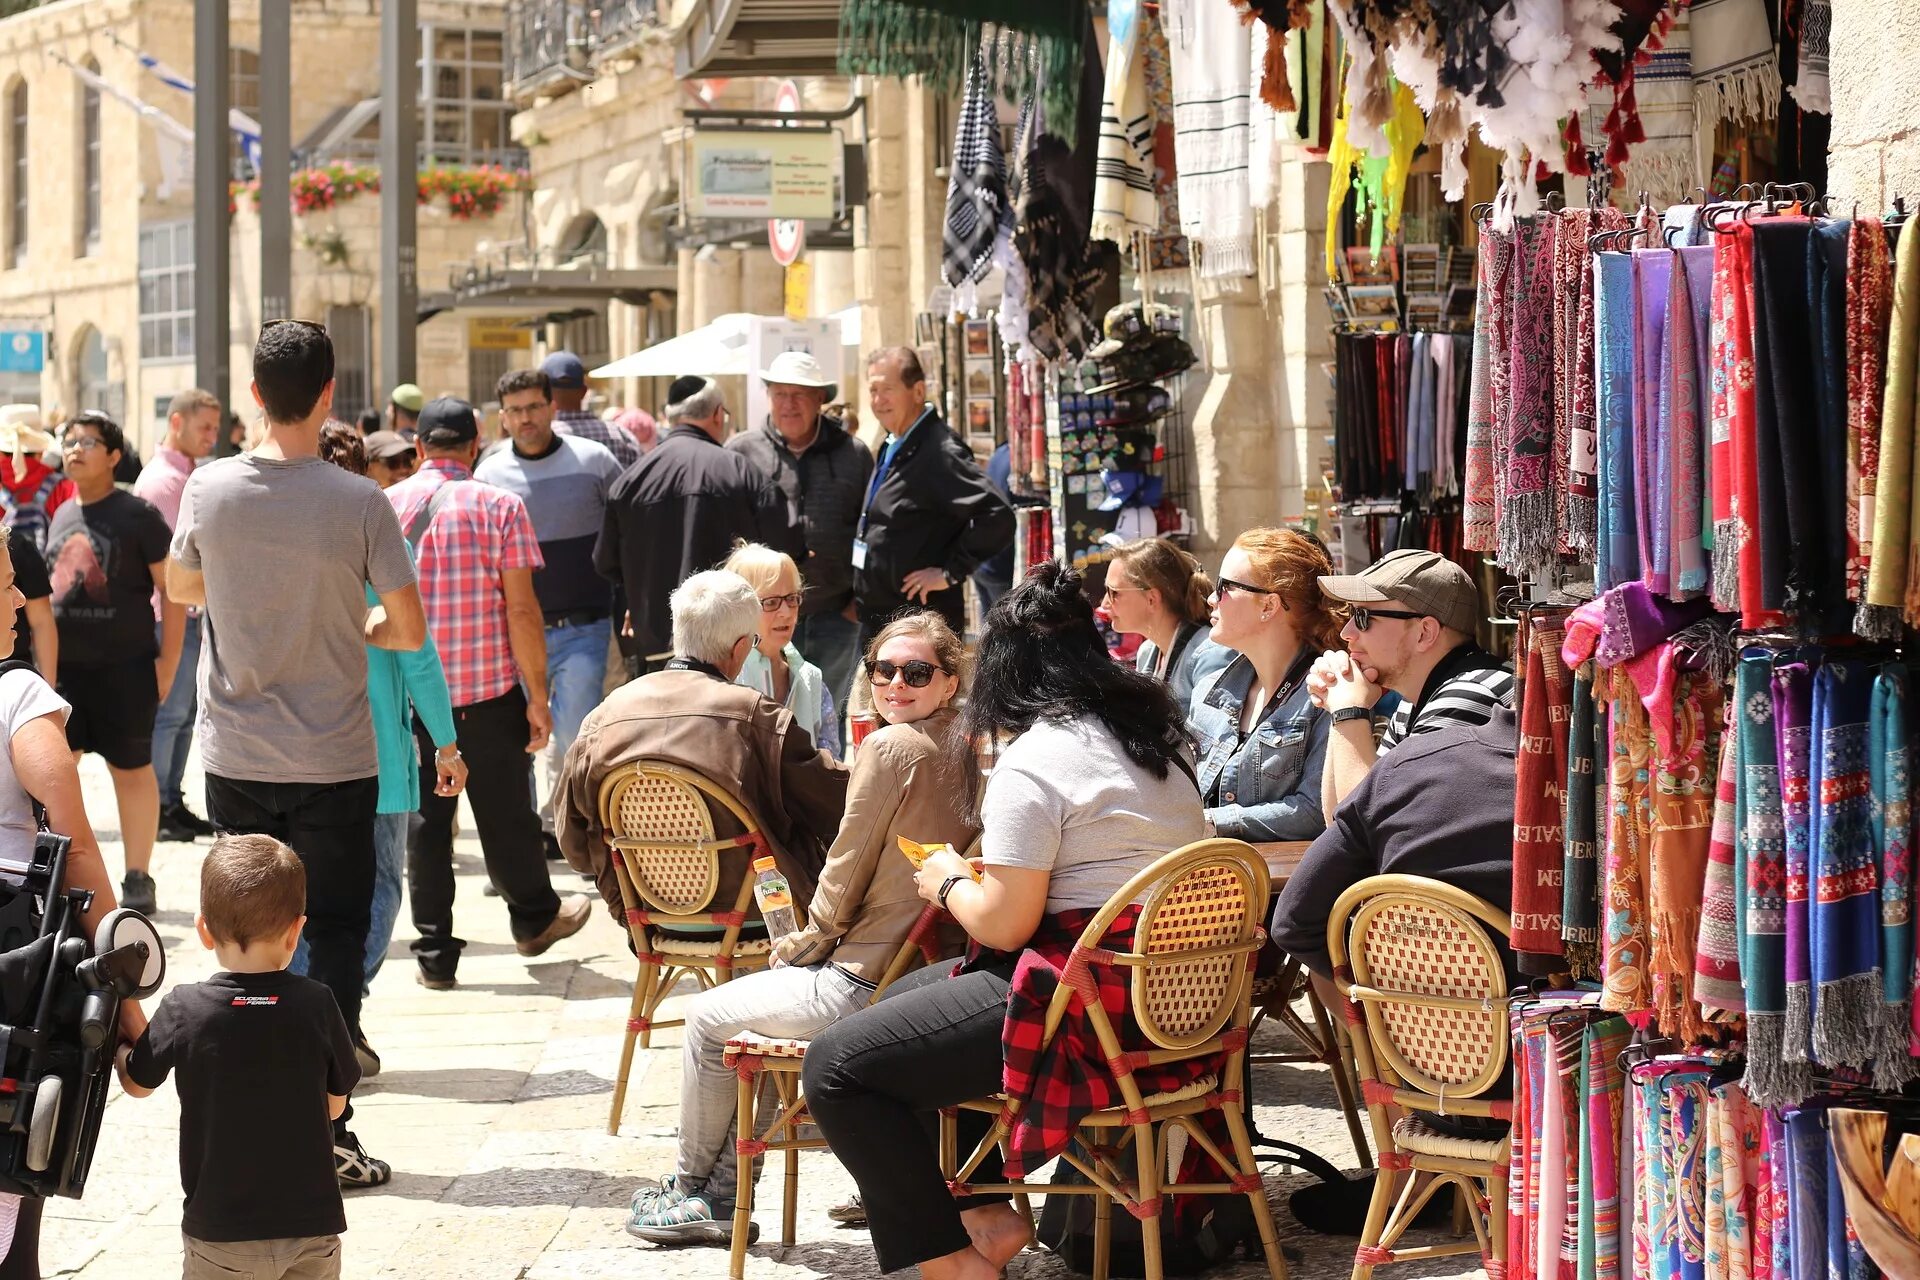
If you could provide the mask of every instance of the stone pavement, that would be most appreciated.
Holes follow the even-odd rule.
[[[671,1171],[680,1066],[677,1029],[658,1034],[654,1049],[637,1053],[620,1137],[607,1136],[606,1119],[633,969],[621,932],[602,910],[584,932],[531,963],[514,954],[500,902],[483,896],[484,873],[469,820],[459,842],[458,929],[470,941],[454,992],[432,993],[414,983],[404,911],[392,953],[365,1008],[366,1029],[385,1069],[356,1093],[354,1127],[369,1149],[396,1170],[389,1187],[348,1194],[345,1275],[358,1280],[591,1280],[601,1277],[718,1280],[726,1275],[726,1253],[715,1249],[662,1250],[630,1239],[621,1228],[637,1180]],[[170,1086],[142,1101],[113,1093],[86,1199],[49,1202],[42,1251],[44,1274],[96,1280],[149,1280],[178,1273],[180,1198],[177,1167],[177,1102]],[[866,1233],[833,1225],[824,1211],[852,1193],[852,1182],[827,1152],[802,1153],[796,1245],[778,1245],[781,1172],[776,1162],[759,1184],[761,1242],[751,1250],[747,1274],[755,1280],[862,1280],[879,1274]],[[1350,1167],[1354,1157],[1323,1069],[1276,1065],[1256,1072],[1256,1124]],[[156,857],[160,928],[168,943],[168,984],[204,978],[215,964],[192,934],[201,846],[165,844]],[[1270,1173],[1268,1181],[1294,1278],[1319,1280],[1348,1275],[1353,1241],[1308,1233],[1286,1211],[1286,1194],[1308,1180]],[[116,877],[121,865],[111,788],[96,758],[82,764],[90,813]],[[1391,1267],[1382,1280],[1434,1280],[1481,1275],[1476,1257]],[[1015,1280],[1055,1280],[1071,1274],[1051,1254],[1029,1251],[1008,1268]],[[1264,1267],[1240,1261],[1211,1273],[1226,1280],[1253,1280]],[[555,873],[563,892],[587,887],[564,866]]]

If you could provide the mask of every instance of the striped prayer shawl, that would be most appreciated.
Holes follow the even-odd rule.
[[[1153,181],[1154,167],[1153,152],[1156,121],[1146,81],[1144,51],[1146,21],[1139,0],[1114,0],[1108,7],[1109,48],[1095,173],[1093,218],[1089,238],[1109,240],[1126,248],[1136,233],[1150,233],[1158,226],[1159,214]]]

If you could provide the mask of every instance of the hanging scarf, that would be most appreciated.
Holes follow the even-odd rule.
[[[1673,258],[1668,250],[1643,249],[1633,251],[1633,466],[1640,555],[1638,575],[1649,589],[1661,595],[1669,594],[1670,513],[1662,461],[1670,434],[1662,420],[1662,370],[1666,366],[1665,335]]]
[[[1027,275],[1028,343],[1040,359],[1079,358],[1100,332],[1094,309],[1102,271],[1091,255],[1084,229],[1090,222],[1091,195],[1098,145],[1098,115],[1091,92],[1083,97],[1081,115],[1058,124],[1044,120],[1036,103],[1024,105],[1019,129],[1021,164],[1013,244]],[[1081,74],[1098,76],[1100,63],[1091,49]]]
[[[1792,1275],[1797,1280],[1802,1277],[1847,1280],[1847,1271],[1829,1272],[1827,1194],[1827,1141],[1819,1110],[1802,1107],[1789,1112],[1785,1118],[1788,1153],[1787,1176],[1789,1207],[1787,1218]]]
[[[1810,347],[1808,255],[1811,223],[1803,218],[1766,218],[1753,221],[1756,424],[1763,603],[1768,609],[1784,610],[1811,617],[1818,613],[1822,496],[1807,364]]]
[[[1251,33],[1226,0],[1165,0],[1160,9],[1172,56],[1174,123],[1182,233],[1202,246],[1201,278],[1250,275],[1254,272],[1253,219],[1248,175],[1251,86]]]
[[[1909,530],[1914,460],[1916,355],[1920,353],[1920,236],[1911,220],[1900,227],[1900,250],[1895,253],[1893,295],[1888,332],[1885,386],[1879,432],[1879,473],[1873,517],[1873,540],[1865,604],[1856,614],[1855,631],[1866,638],[1894,641],[1900,639],[1913,557]]]
[[[1129,247],[1135,234],[1149,234],[1158,226],[1159,212],[1153,184],[1153,150],[1156,122],[1147,88],[1143,37],[1150,20],[1142,13],[1140,0],[1116,0],[1108,5],[1108,47],[1090,237]]]
[[[1737,706],[1728,705],[1728,718],[1721,740],[1716,791],[1695,966],[1694,993],[1706,1017],[1719,1021],[1744,1011],[1745,999],[1740,977],[1739,919],[1740,915],[1739,852],[1736,822],[1738,802],[1738,745]]]
[[[1596,715],[1593,668],[1583,666],[1573,678],[1569,716],[1565,821],[1565,853],[1562,880],[1561,940],[1569,971],[1575,979],[1592,981],[1599,977],[1597,825],[1602,783],[1598,765],[1606,757],[1604,724]]]
[[[1496,430],[1494,386],[1496,366],[1504,382],[1505,346],[1495,342],[1496,319],[1502,300],[1496,292],[1511,245],[1511,238],[1495,232],[1483,220],[1476,261],[1478,305],[1475,310],[1463,485],[1463,545],[1472,551],[1491,552],[1497,545],[1496,461],[1494,441]]]
[[[1711,288],[1711,250],[1703,246],[1675,249],[1667,316],[1662,407],[1671,458],[1666,472],[1671,542],[1668,558],[1674,598],[1702,595],[1709,584],[1702,510],[1707,466],[1707,400],[1709,392],[1705,379],[1707,305]]]
[[[1813,1052],[1822,1065],[1864,1067],[1873,1053],[1882,994],[1879,966],[1876,851],[1872,841],[1872,797],[1868,739],[1872,689],[1866,665],[1858,662],[1828,662],[1815,675],[1813,695],[1813,786],[1814,807],[1809,920]]]
[[[1589,1022],[1584,1028],[1579,1093],[1582,1102],[1580,1119],[1578,1185],[1579,1189],[1577,1274],[1580,1280],[1620,1280],[1621,1173],[1620,1142],[1624,1102],[1624,1078],[1617,1063],[1629,1040],[1631,1028],[1624,1018],[1608,1017]]]
[[[1748,1046],[1744,1084],[1755,1105],[1772,1106],[1799,1100],[1809,1086],[1804,1056],[1790,1063],[1785,1059],[1787,874],[1784,817],[1775,702],[1771,689],[1772,660],[1762,651],[1744,654],[1737,668],[1735,696],[1739,711],[1739,743],[1746,865],[1745,925],[1740,966],[1745,989]]]
[[[1780,77],[1771,28],[1763,0],[1693,0],[1688,10],[1692,55],[1692,82],[1696,122],[1703,159],[1702,172],[1711,164],[1713,141],[1721,121],[1735,124],[1775,119],[1779,114]]]
[[[1741,376],[1735,349],[1733,316],[1737,287],[1734,280],[1735,245],[1730,235],[1712,236],[1713,278],[1710,294],[1709,351],[1710,514],[1714,529],[1709,595],[1716,609],[1726,612],[1739,611],[1738,560],[1740,541],[1734,514],[1735,472],[1733,452],[1733,420],[1736,379]],[[1744,374],[1750,387],[1751,367]]]
[[[1734,485],[1732,504],[1733,538],[1738,560],[1738,596],[1743,628],[1754,629],[1774,624],[1780,615],[1766,604],[1761,529],[1765,499],[1759,479],[1761,444],[1758,403],[1759,376],[1754,281],[1755,245],[1751,223],[1738,221],[1729,237],[1734,251],[1730,272],[1732,303],[1730,318],[1732,358],[1731,438]]]
[[[1627,253],[1604,252],[1594,255],[1595,335],[1595,392],[1597,427],[1598,532],[1596,538],[1596,587],[1602,592],[1639,577],[1639,536],[1634,484],[1634,397],[1633,258]]]
[[[1603,1007],[1620,1013],[1652,1006],[1648,964],[1647,887],[1649,854],[1653,836],[1653,737],[1646,711],[1624,670],[1605,673],[1612,736],[1609,795],[1610,805],[1603,906]]]
[[[1572,286],[1575,292],[1573,342],[1568,379],[1569,442],[1566,511],[1567,536],[1560,550],[1576,560],[1592,562],[1599,553],[1600,526],[1599,435],[1596,383],[1597,339],[1597,264],[1588,244],[1588,232],[1625,228],[1625,215],[1611,207],[1579,212],[1585,215],[1570,242],[1563,238],[1562,251],[1571,250],[1577,269]]]
[[[1565,970],[1561,939],[1564,847],[1563,807],[1567,774],[1567,740],[1559,728],[1568,722],[1572,694],[1568,671],[1561,658],[1563,627],[1536,623],[1527,639],[1526,669],[1516,761],[1511,945],[1523,973],[1544,976]]]
[[[1718,683],[1703,671],[1681,671],[1672,679],[1672,695],[1662,697],[1644,683],[1648,672],[1664,672],[1663,663],[1627,668],[1636,674],[1636,685],[1651,714],[1655,745],[1646,907],[1650,938],[1649,957],[1651,1000],[1664,1033],[1690,1043],[1705,1036],[1707,1029],[1691,994],[1718,762],[1717,745],[1723,710]]]
[[[1012,233],[1012,221],[993,93],[988,83],[984,57],[975,53],[960,106],[951,162],[943,238],[943,279],[956,288],[979,282],[988,272],[996,237]]]
[[[1071,121],[1079,111],[1087,10],[1078,0],[847,0],[840,8],[838,67],[842,74],[924,79],[929,88],[950,96],[964,81],[980,41],[983,24],[992,24],[1013,38],[1003,56],[994,59],[1001,94],[1014,101],[1042,91],[1050,118]]]
[[[1890,1092],[1898,1090],[1917,1073],[1908,1049],[1914,974],[1913,877],[1911,791],[1908,757],[1909,727],[1905,705],[1908,675],[1906,666],[1890,662],[1880,670],[1873,687],[1868,750],[1871,773],[1873,846],[1879,853],[1877,943],[1881,983],[1872,1050],[1875,1088]]]
[[[1587,237],[1592,221],[1590,210],[1571,209],[1548,215],[1555,225],[1552,295],[1553,409],[1553,488],[1562,498],[1556,505],[1556,553],[1569,553],[1573,535],[1568,507],[1573,485],[1573,417],[1574,383],[1578,366],[1578,318],[1581,304],[1580,281],[1583,275],[1589,275]]]
[[[1815,226],[1807,248],[1812,395],[1811,440],[1819,482],[1818,537],[1808,560],[1821,633],[1846,630],[1851,622],[1845,589],[1847,569],[1847,529],[1849,505],[1847,286],[1848,243],[1852,224],[1840,219]]]
[[[1892,301],[1892,269],[1884,226],[1878,218],[1866,217],[1852,221],[1847,246],[1845,322],[1847,473],[1846,533],[1847,539],[1847,596],[1856,603],[1865,597],[1870,561],[1879,465],[1879,432],[1886,366],[1888,330]]]
[[[1772,678],[1777,747],[1779,757],[1786,877],[1785,962],[1786,1017],[1781,1053],[1788,1065],[1805,1071],[1811,1044],[1812,974],[1810,953],[1811,821],[1812,672],[1806,663],[1777,663]]]
[[[1832,109],[1829,76],[1829,51],[1832,23],[1831,0],[1804,0],[1801,18],[1796,80],[1790,90],[1802,113],[1830,114]]]
[[[1634,147],[1617,184],[1622,190],[1647,191],[1655,201],[1676,202],[1700,181],[1697,143],[1690,18],[1684,11],[1677,16],[1660,47],[1635,72],[1632,89],[1644,138]]]

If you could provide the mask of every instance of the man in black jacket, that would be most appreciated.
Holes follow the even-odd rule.
[[[631,672],[646,671],[671,656],[670,594],[686,577],[724,562],[737,539],[761,542],[802,558],[805,549],[775,483],[744,457],[720,446],[729,416],[718,386],[709,378],[687,375],[670,384],[667,416],[671,426],[660,445],[620,475],[608,492],[604,522],[593,556],[598,573],[623,587],[628,604],[620,641]]]
[[[867,490],[853,550],[856,602],[863,635],[870,635],[903,609],[919,607],[939,611],[958,632],[965,626],[964,581],[976,568],[1011,544],[1016,527],[1011,506],[989,481],[968,448],[949,429],[926,398],[925,374],[912,347],[889,347],[875,351],[868,361],[868,391],[873,413],[888,434]]]
[[[725,447],[748,458],[774,481],[785,498],[792,522],[803,528],[807,555],[799,562],[806,585],[800,620],[792,641],[804,657],[820,666],[837,708],[845,707],[858,656],[858,624],[853,612],[854,580],[852,549],[873,460],[868,447],[821,410],[836,390],[811,355],[796,350],[779,354],[761,376],[771,405],[768,420],[733,437]]]

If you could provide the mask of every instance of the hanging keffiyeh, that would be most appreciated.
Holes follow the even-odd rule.
[[[1248,178],[1251,89],[1251,34],[1228,0],[1164,0],[1160,10],[1172,57],[1174,122],[1182,233],[1202,246],[1201,277],[1248,276],[1254,272],[1253,219]]]
[[[1108,7],[1109,40],[1095,182],[1091,237],[1127,246],[1136,233],[1151,233],[1158,224],[1158,208],[1155,196],[1153,150],[1156,122],[1147,90],[1143,35],[1150,21],[1142,11],[1141,0],[1112,0]]]
[[[951,162],[943,238],[943,276],[948,284],[957,288],[979,282],[990,269],[994,244],[1000,236],[1012,233],[1012,214],[1007,195],[1005,167],[993,93],[988,82],[984,58],[975,53],[960,106]]]
[[[1803,0],[1796,79],[1790,90],[1802,112],[1830,114],[1832,109],[1829,76],[1829,49],[1832,25],[1831,0]]]

